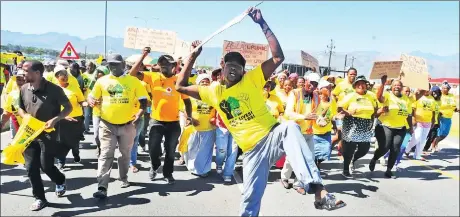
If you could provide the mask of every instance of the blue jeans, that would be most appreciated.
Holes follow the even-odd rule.
[[[142,118],[139,118],[139,123],[136,124],[136,135],[134,139],[134,143],[131,150],[130,166],[135,166],[137,162],[137,154],[139,141],[139,137],[143,129],[144,125],[144,118],[140,117]]]
[[[258,216],[260,210],[262,198],[267,184],[271,166],[284,154],[286,154],[286,159],[291,165],[298,180],[298,186],[305,189],[308,192],[314,192],[321,189],[322,185],[322,181],[319,170],[316,165],[312,148],[310,148],[301,132],[300,127],[293,121],[286,121],[272,128],[270,132],[263,138],[250,150],[246,152],[243,161],[243,193],[241,207],[241,216]]]
[[[225,160],[225,166],[223,169],[223,177],[232,177],[235,165],[238,152],[238,147],[234,141],[232,136],[228,130],[225,132],[220,128],[216,128],[216,157],[215,159],[217,168],[222,168]]]
[[[83,107],[84,109],[84,127],[85,131],[88,131],[89,133],[90,128],[90,124],[92,117],[92,108],[88,106],[87,107]]]

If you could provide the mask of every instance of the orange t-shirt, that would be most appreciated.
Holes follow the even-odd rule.
[[[161,74],[157,76],[151,76],[152,86],[151,90],[152,100],[152,105],[151,118],[160,121],[179,121],[179,109],[180,101],[184,99],[188,99],[189,97],[176,91],[175,84],[178,76],[174,76],[167,78]]]

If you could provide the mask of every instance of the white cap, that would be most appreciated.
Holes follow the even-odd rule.
[[[65,60],[58,60],[56,65],[58,66],[59,65],[63,66],[64,68],[68,68],[69,67],[69,63]]]
[[[54,69],[54,73],[56,73],[63,70],[66,71],[66,68],[62,65],[57,65]]]
[[[210,83],[212,80],[211,76],[209,74],[205,73],[202,74],[200,74],[198,75],[196,80],[196,84],[199,85],[202,80],[207,79],[208,79]]]
[[[284,77],[287,78],[287,75],[283,72],[279,72],[277,75],[278,80],[280,77]]]
[[[309,74],[304,78],[309,81],[319,82],[320,80],[320,75],[317,73],[311,73]]]
[[[321,90],[319,89],[327,87],[332,84],[326,80],[321,80],[318,85],[318,89]]]

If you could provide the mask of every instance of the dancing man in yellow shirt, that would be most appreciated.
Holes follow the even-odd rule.
[[[206,86],[188,85],[188,80],[192,66],[201,52],[201,48],[192,54],[179,76],[176,86],[178,91],[200,100],[216,108],[237,143],[246,153],[243,164],[243,178],[244,192],[242,197],[241,210],[241,216],[258,216],[260,209],[262,197],[267,184],[268,176],[270,167],[285,153],[292,166],[301,186],[316,193],[315,207],[330,209],[344,206],[343,201],[336,200],[334,196],[330,194],[325,190],[318,170],[312,157],[312,153],[304,139],[297,124],[291,120],[280,124],[270,113],[264,102],[262,88],[275,70],[284,60],[284,54],[277,39],[263,18],[259,9],[250,8],[248,12],[255,23],[259,24],[267,39],[272,53],[271,58],[247,73],[244,72],[246,61],[239,52],[229,52],[224,57],[225,66],[222,73],[225,80],[225,85]],[[195,47],[199,44],[195,42],[191,46]]]

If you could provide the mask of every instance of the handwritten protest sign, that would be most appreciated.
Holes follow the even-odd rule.
[[[303,51],[301,51],[302,65],[306,66],[304,67],[315,68],[317,71],[319,66],[318,60],[309,54]]]
[[[388,78],[399,78],[403,61],[377,61],[379,62],[374,62],[374,64],[370,75],[370,79],[380,79],[383,75],[387,75]]]
[[[269,49],[268,45],[261,44],[249,43],[238,41],[229,41],[225,40],[223,46],[223,55],[224,55],[230,52],[237,52],[241,53],[246,60],[246,65],[251,66],[257,66],[261,64],[268,59],[268,53]]]
[[[408,86],[412,88],[416,88],[425,90],[429,90],[429,77],[427,64],[426,60],[420,57],[407,55],[408,54],[402,54],[400,58],[403,62],[401,70],[401,80],[405,86]]]
[[[145,47],[150,47],[152,52],[153,51],[165,53],[172,54],[175,52],[176,34],[175,32],[163,30],[157,30],[145,28],[127,27],[125,32],[124,43],[124,47],[129,48],[138,49],[142,49]]]
[[[184,58],[189,54],[190,54],[191,50],[191,43],[184,41],[178,38],[177,37],[175,45],[175,49],[174,54],[175,58],[181,57]]]

